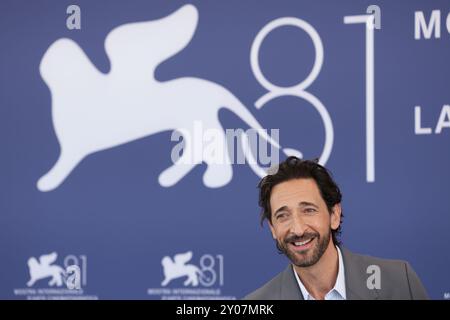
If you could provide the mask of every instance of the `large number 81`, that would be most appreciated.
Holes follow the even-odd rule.
[[[308,23],[301,19],[292,17],[284,17],[272,21],[262,28],[254,39],[251,49],[250,56],[251,68],[257,80],[268,92],[258,99],[255,103],[256,108],[260,109],[269,101],[282,96],[293,96],[304,99],[310,103],[317,111],[320,115],[324,125],[325,131],[325,145],[318,161],[324,165],[327,161],[330,155],[332,149],[334,137],[333,126],[331,118],[327,110],[321,101],[315,96],[306,90],[314,81],[318,75],[322,66],[324,55],[323,45],[320,37],[316,30]],[[315,50],[315,61],[312,69],[308,76],[298,84],[288,87],[278,86],[267,80],[260,69],[259,60],[259,51],[262,43],[267,35],[275,29],[284,26],[292,26],[297,27],[305,31],[312,40]],[[367,182],[375,182],[374,145],[374,27],[374,15],[344,16],[344,24],[360,23],[364,23],[366,27],[366,178]]]

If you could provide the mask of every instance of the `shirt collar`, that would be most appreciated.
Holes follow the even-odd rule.
[[[325,300],[346,300],[345,272],[344,265],[342,255],[340,249],[336,246],[338,254],[338,273],[334,287],[325,295]],[[302,293],[304,300],[314,300],[314,297],[311,295],[309,293],[301,281],[294,268],[293,269],[294,274]]]

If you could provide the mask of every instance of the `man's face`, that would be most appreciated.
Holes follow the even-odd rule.
[[[269,223],[273,238],[277,241],[279,249],[284,252],[294,265],[301,267],[308,267],[317,263],[323,254],[331,244],[331,229],[335,230],[339,227],[340,221],[341,209],[340,204],[336,204],[332,209],[331,216],[325,202],[322,198],[316,182],[312,179],[299,178],[283,182],[275,186],[272,190],[270,198],[271,214],[271,223]]]

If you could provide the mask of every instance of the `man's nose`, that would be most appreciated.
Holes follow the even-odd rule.
[[[294,214],[290,226],[290,232],[300,236],[302,236],[307,229],[307,226],[302,216],[298,214]]]

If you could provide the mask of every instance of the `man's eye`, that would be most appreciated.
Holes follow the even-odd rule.
[[[311,214],[316,212],[318,211],[314,208],[307,208],[306,207],[305,212]]]
[[[287,216],[287,214],[285,213],[280,213],[276,215],[276,219],[281,219]]]

